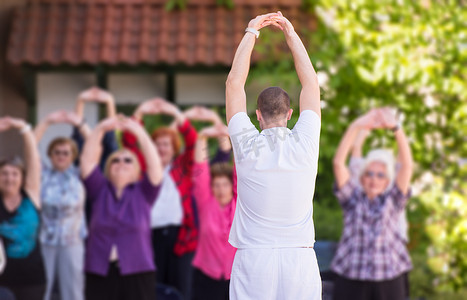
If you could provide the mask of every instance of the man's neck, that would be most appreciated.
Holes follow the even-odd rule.
[[[287,121],[280,121],[278,122],[273,122],[265,124],[260,124],[260,126],[262,130],[278,127],[287,127]]]

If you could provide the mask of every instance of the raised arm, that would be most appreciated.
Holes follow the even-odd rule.
[[[75,111],[80,118],[84,118],[84,107],[86,103],[94,102],[103,104],[106,106],[107,114],[107,118],[115,117],[116,113],[115,100],[111,93],[103,89],[96,87],[92,87],[92,88],[82,91],[79,95],[76,102]]]
[[[274,16],[272,19],[277,22],[270,23],[273,25],[280,28],[283,32],[285,36],[287,44],[292,54],[294,61],[296,71],[302,87],[300,95],[300,113],[304,110],[312,110],[321,116],[320,97],[320,92],[317,75],[314,69],[304,45],[299,37],[290,21],[283,16],[281,12],[278,12],[278,16]]]
[[[249,72],[251,55],[253,50],[256,38],[255,34],[250,31],[246,32],[239,45],[236,51],[231,68],[226,83],[226,113],[227,123],[229,123],[231,118],[238,112],[246,112],[246,102],[245,83]],[[248,28],[258,31],[262,28],[271,24],[270,17],[279,15],[276,13],[271,13],[269,14],[261,15],[250,21],[248,25]]]
[[[360,130],[358,134],[352,147],[352,151],[351,156],[354,158],[360,158],[362,157],[362,153],[363,145],[370,132],[369,130],[363,129],[364,130]]]
[[[23,138],[26,169],[26,174],[24,180],[24,188],[37,208],[40,208],[40,200],[41,166],[40,157],[35,136],[31,129],[31,126],[23,120],[9,117],[0,118],[0,131],[6,130],[12,128],[19,130]]]
[[[163,114],[168,115],[173,117],[178,126],[182,126],[186,119],[185,115],[180,110],[176,105],[164,99],[160,98],[153,98],[155,99],[148,100],[140,104],[134,112],[133,117],[136,120],[141,121],[144,115],[154,115]]]
[[[69,112],[64,110],[60,110],[51,113],[42,121],[38,124],[34,130],[34,133],[37,143],[39,143],[49,126],[53,124],[66,123],[71,125],[78,129],[84,139],[89,135],[91,131],[88,125],[84,123],[82,118],[78,116],[75,112]]]
[[[359,132],[364,129],[369,130],[374,128],[378,128],[382,124],[378,121],[381,119],[381,114],[379,110],[375,109],[353,121],[346,131],[340,142],[333,159],[333,169],[336,182],[338,188],[340,188],[346,184],[350,178],[350,173],[346,161],[350,151],[352,147]]]
[[[195,106],[185,111],[184,110],[184,115],[190,120],[209,122],[214,126],[225,126],[221,118],[217,112],[212,109],[207,108],[202,106]],[[222,152],[227,153],[232,149],[229,137],[225,135],[217,136],[219,148]]]
[[[195,162],[200,163],[208,161],[209,155],[209,150],[207,142],[209,138],[228,138],[228,131],[227,127],[223,124],[217,124],[219,125],[204,128],[199,132],[198,137],[195,148]]]
[[[44,118],[43,120],[38,123],[34,129],[34,133],[36,140],[37,143],[39,143],[50,125],[58,123],[61,123],[65,121],[65,112],[64,110],[60,110],[51,113]]]
[[[153,185],[157,185],[161,183],[163,173],[162,164],[155,145],[152,141],[150,137],[146,132],[144,128],[136,121],[127,117],[122,120],[122,129],[127,130],[133,133],[136,137],[138,141],[146,162],[146,169],[147,175],[149,179]]]
[[[396,183],[399,188],[404,195],[409,191],[410,183],[413,172],[413,159],[408,139],[403,130],[401,126],[399,126],[396,118],[394,113],[388,108],[384,108],[386,109],[382,109],[382,113],[384,122],[384,126],[388,129],[393,129],[398,148],[398,157],[399,169],[396,176]]]
[[[120,123],[116,117],[112,117],[104,120],[98,124],[85,141],[82,151],[80,159],[80,169],[82,178],[87,178],[99,163],[103,147],[101,142],[104,135],[107,131],[114,130],[120,127]]]

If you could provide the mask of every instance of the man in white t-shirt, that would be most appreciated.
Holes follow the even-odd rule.
[[[317,77],[305,48],[290,22],[279,12],[259,16],[249,22],[246,32],[237,50],[226,84],[226,112],[229,130],[234,152],[238,182],[238,201],[229,241],[234,247],[238,248],[233,265],[230,286],[230,300],[267,299],[321,299],[321,280],[314,250],[313,197],[318,161],[320,126],[320,95]],[[290,99],[287,93],[279,87],[271,87],[264,90],[258,97],[256,115],[262,130],[260,133],[251,122],[246,112],[246,97],[244,87],[248,75],[251,54],[260,29],[271,25],[280,28],[283,32],[294,59],[296,69],[302,88],[300,95],[300,118],[292,130],[287,129],[287,121],[291,118]]]

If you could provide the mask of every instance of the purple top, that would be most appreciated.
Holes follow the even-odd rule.
[[[151,271],[155,271],[150,233],[150,211],[160,190],[160,186],[155,186],[151,183],[146,175],[139,181],[124,188],[121,198],[117,199],[114,188],[107,178],[103,175],[98,166],[94,170],[84,181],[87,194],[92,206],[92,213],[89,228],[89,235],[86,246],[85,271],[103,276],[107,274],[111,249],[112,245],[116,245],[121,273],[123,275]]]

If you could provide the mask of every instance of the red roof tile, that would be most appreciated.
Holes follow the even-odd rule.
[[[173,64],[230,65],[236,48],[244,34],[243,30],[250,19],[258,14],[280,10],[294,23],[295,27],[313,30],[316,26],[316,18],[300,9],[301,0],[257,0],[253,2],[245,0],[235,0],[235,6],[232,10],[216,5],[216,0],[189,0],[185,10],[165,11],[166,0],[31,0],[27,5],[18,9],[15,14],[8,49],[8,60],[13,64],[27,63],[35,65],[42,64],[96,64],[100,63],[111,64],[155,64],[162,63]],[[257,52],[252,60],[259,58]]]

